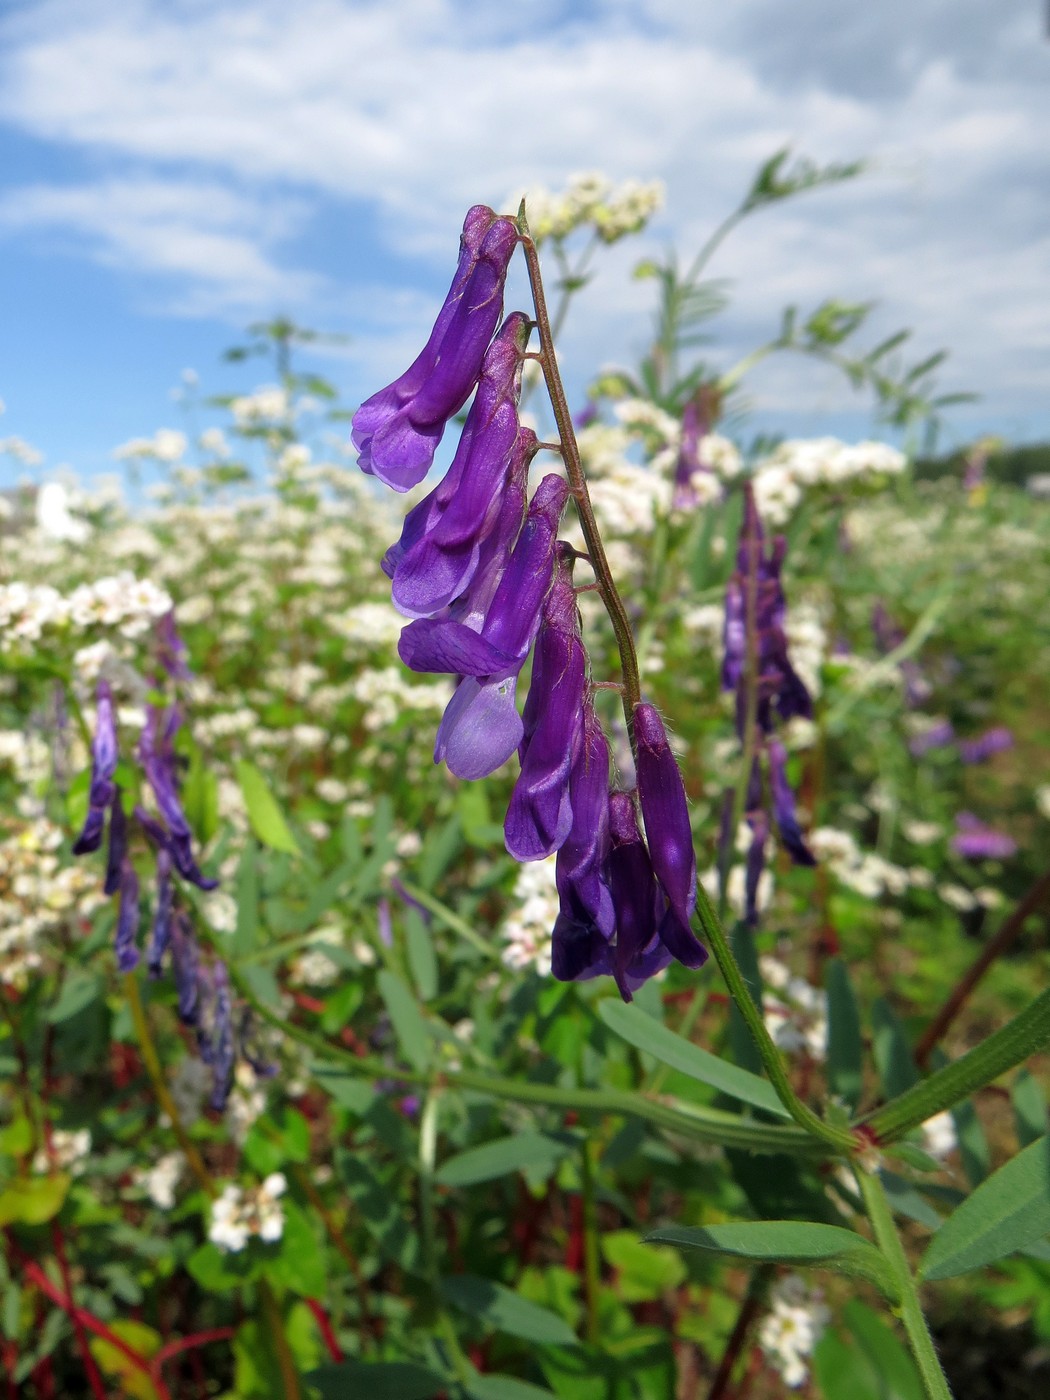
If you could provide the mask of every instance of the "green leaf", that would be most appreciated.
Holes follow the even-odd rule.
[[[495,1140],[464,1151],[449,1158],[436,1171],[435,1180],[442,1185],[460,1187],[500,1177],[518,1171],[549,1175],[570,1149],[566,1142],[542,1133],[524,1132]]]
[[[156,1400],[157,1390],[149,1374],[130,1361],[126,1354],[106,1338],[92,1337],[89,1342],[90,1349],[101,1370],[115,1382],[115,1387],[122,1396],[134,1397],[134,1400]],[[146,1324],[132,1319],[116,1318],[108,1324],[112,1333],[136,1352],[148,1360],[159,1350],[163,1339],[157,1331]]]
[[[257,838],[269,848],[295,855],[300,855],[299,848],[282,812],[264,776],[257,767],[247,760],[240,759],[235,762],[235,774],[243,796],[250,825]]]
[[[233,939],[233,952],[236,958],[246,957],[254,952],[259,942],[259,887],[256,850],[250,842],[245,848],[239,861],[235,878],[235,895],[237,907],[236,924]]]
[[[842,1227],[810,1222],[782,1221],[754,1221],[699,1227],[665,1226],[647,1235],[645,1240],[760,1262],[775,1262],[800,1266],[822,1266],[864,1278],[880,1287],[889,1298],[895,1296],[896,1286],[888,1266],[877,1249],[861,1236]]]
[[[657,1299],[683,1282],[687,1271],[679,1251],[641,1240],[632,1229],[605,1233],[601,1238],[601,1251],[609,1265],[618,1271],[617,1290],[626,1303]]]
[[[210,1292],[225,1292],[241,1286],[254,1272],[253,1264],[247,1251],[231,1254],[224,1253],[212,1241],[206,1241],[195,1250],[186,1261],[186,1268],[203,1290]]]
[[[925,1400],[926,1394],[922,1379],[912,1359],[890,1326],[874,1310],[854,1298],[845,1305],[843,1316],[849,1330],[878,1376],[880,1400]]]
[[[749,1072],[727,1062],[694,1045],[635,1007],[607,997],[599,1003],[598,1012],[605,1024],[629,1043],[682,1073],[714,1087],[740,1101],[762,1109],[780,1118],[790,1117],[771,1085]]]
[[[71,1183],[71,1178],[68,1174],[58,1173],[53,1175],[28,1178],[17,1177],[9,1181],[0,1195],[0,1227],[16,1222],[33,1225],[44,1223],[53,1218],[62,1207]]]
[[[863,1049],[859,1011],[846,966],[842,959],[834,958],[828,963],[826,975],[826,989],[828,1001],[828,1023],[827,1054],[829,1083],[832,1091],[852,1108],[856,1106],[862,1092],[863,1064]]]
[[[1050,1137],[1043,1137],[1023,1150],[987,1179],[950,1215],[931,1242],[920,1265],[920,1276],[929,1280],[948,1278],[976,1269],[1034,1243],[1050,1232]]]
[[[76,970],[64,982],[57,1002],[47,1010],[46,1019],[51,1024],[58,1024],[72,1017],[96,1000],[101,994],[103,989],[100,979],[91,973]]]
[[[410,1273],[417,1272],[420,1266],[419,1240],[401,1212],[399,1195],[387,1182],[381,1181],[360,1156],[346,1156],[340,1159],[341,1174],[365,1225],[376,1240],[384,1254]]]
[[[427,1067],[430,1053],[430,1036],[417,1003],[406,984],[396,974],[384,969],[378,976],[379,989],[391,1019],[395,1033],[405,1058],[416,1068],[422,1070]]]
[[[447,1383],[442,1377],[423,1367],[410,1363],[395,1362],[367,1364],[355,1361],[350,1361],[335,1365],[324,1366],[309,1373],[305,1379],[319,1390],[323,1400],[345,1400],[351,1396],[363,1396],[370,1400],[428,1400],[447,1388]]]
[[[291,1291],[303,1297],[324,1297],[327,1289],[327,1279],[325,1267],[325,1254],[305,1213],[293,1200],[284,1203],[284,1225],[278,1256],[273,1260],[266,1263],[265,1270],[268,1276]]]
[[[406,909],[406,940],[408,964],[420,998],[426,1002],[434,998],[438,990],[438,965],[429,928],[417,909],[410,907]]]
[[[865,1354],[856,1346],[848,1344],[836,1331],[830,1330],[822,1337],[813,1354],[813,1370],[822,1400],[885,1400],[878,1377]]]
[[[578,1341],[569,1325],[558,1315],[499,1284],[478,1276],[464,1274],[443,1278],[440,1284],[441,1292],[448,1302],[459,1309],[483,1320],[489,1327],[535,1343],[574,1346]]]
[[[920,1077],[902,1026],[886,1000],[880,997],[872,1006],[873,1036],[873,1053],[882,1083],[887,1095],[892,1098],[902,1094],[918,1083]]]
[[[738,920],[733,927],[731,935],[731,947],[751,996],[757,1006],[761,1007],[763,1003],[763,986],[756,945],[753,931],[746,921]],[[760,1077],[762,1070],[762,1060],[753,1036],[735,1002],[731,1002],[729,1020],[729,1039],[733,1059],[740,1067]]]
[[[549,1390],[509,1376],[490,1373],[484,1375],[478,1374],[466,1385],[467,1393],[471,1400],[541,1400],[545,1397],[550,1400],[554,1393]]]
[[[1022,1069],[1015,1078],[1011,1092],[1019,1147],[1026,1147],[1048,1131],[1047,1105],[1041,1085],[1027,1070]]]

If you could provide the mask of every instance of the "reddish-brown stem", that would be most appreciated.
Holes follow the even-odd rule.
[[[52,1243],[66,1294],[71,1304],[69,1311],[79,1352],[93,1393],[97,1400],[106,1400],[106,1394],[101,1374],[90,1349],[83,1321],[80,1316],[80,1309],[73,1305],[73,1287],[61,1229],[57,1220],[52,1220]],[[44,1130],[50,1139],[49,1124]],[[51,1156],[49,1140],[48,1151]]]
[[[994,961],[1008,950],[1019,935],[1027,918],[1041,907],[1050,897],[1050,871],[1047,871],[1030,889],[953,989],[940,1009],[921,1036],[914,1053],[915,1062],[924,1069],[933,1050],[943,1037],[976,986]]]
[[[747,1293],[738,1314],[737,1319],[708,1394],[708,1400],[722,1400],[727,1394],[733,1371],[739,1359],[743,1354],[751,1328],[761,1308],[766,1288],[773,1270],[766,1266],[757,1270],[753,1276]]]
[[[181,1338],[174,1339],[165,1344],[150,1360],[149,1365],[152,1379],[155,1386],[162,1383],[161,1369],[166,1362],[183,1352],[203,1347],[217,1341],[228,1341],[236,1335],[236,1329],[230,1325],[198,1332]]]
[[[305,1303],[314,1317],[331,1358],[334,1362],[338,1363],[344,1361],[344,1355],[336,1337],[329,1317],[318,1300],[307,1296]]]

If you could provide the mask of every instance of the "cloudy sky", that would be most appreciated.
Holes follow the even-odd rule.
[[[129,437],[181,422],[168,393],[185,367],[197,369],[208,392],[245,385],[219,357],[246,323],[280,312],[352,339],[318,365],[355,402],[404,367],[449,282],[464,208],[591,170],[666,182],[667,205],[644,239],[619,246],[582,299],[562,349],[570,381],[579,388],[602,362],[629,362],[646,344],[652,285],[631,280],[632,263],[673,243],[687,254],[742,195],[758,163],[784,144],[819,161],[869,157],[867,176],[756,216],[724,248],[712,270],[733,280],[733,302],[717,324],[712,358],[726,362],[773,332],[785,303],[812,305],[829,296],[880,303],[870,339],[912,325],[917,355],[949,347],[943,388],[979,390],[981,403],[953,415],[951,433],[959,441],[991,429],[1018,440],[1050,435],[1050,48],[1043,0],[883,0],[879,6],[826,0],[570,0],[295,0],[0,0],[0,399],[0,438],[15,433],[85,474],[111,469],[110,449]],[[872,428],[866,402],[804,361],[781,361],[752,383],[753,427],[859,436]]]

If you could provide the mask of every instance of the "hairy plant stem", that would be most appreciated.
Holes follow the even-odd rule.
[[[1050,1042],[1050,992],[1048,988],[1015,1018],[965,1055],[860,1120],[860,1124],[880,1143],[890,1143],[899,1139],[937,1113],[954,1105],[976,1090],[985,1087],[1000,1075],[1027,1059]]]
[[[540,345],[540,361],[559,434],[561,454],[599,591],[615,634],[624,684],[623,707],[628,733],[634,746],[633,710],[641,700],[641,683],[632,626],[612,575],[594,514],[566,396],[557,363],[536,245],[529,232],[523,200],[518,216],[518,225],[527,265],[536,315],[535,319]]]
[[[455,1087],[516,1102],[539,1104],[554,1108],[638,1118],[682,1136],[759,1153],[782,1153],[805,1156],[826,1155],[826,1142],[816,1142],[813,1136],[786,1125],[760,1123],[720,1110],[630,1091],[577,1089],[483,1074],[467,1070],[423,1071],[400,1065],[396,1071],[398,1079],[427,1088]],[[250,987],[231,965],[230,975],[240,994],[266,1022],[312,1050],[322,1059],[344,1066],[350,1073],[369,1079],[388,1078],[392,1072],[390,1063],[368,1056],[360,1056],[286,1020],[256,997]],[[835,1147],[840,1153],[854,1141],[846,1135],[845,1142],[835,1139]]]
[[[754,1002],[740,969],[732,953],[728,939],[702,885],[697,885],[697,906],[703,933],[711,948],[730,993],[753,1037],[769,1078],[781,1102],[797,1124],[839,1156],[856,1151],[857,1141],[850,1130],[824,1122],[797,1097],[791,1084],[779,1052],[768,1032],[761,1012]]]
[[[600,1319],[599,1312],[600,1290],[600,1272],[599,1239],[597,1219],[594,1168],[589,1140],[585,1138],[580,1143],[580,1160],[583,1236],[584,1292],[586,1316],[586,1339],[591,1346],[600,1345]]]
[[[301,1400],[302,1393],[295,1363],[289,1346],[279,1305],[271,1285],[265,1277],[261,1277],[257,1283],[264,1316],[271,1335],[281,1377],[285,1400]]]
[[[893,1308],[903,1325],[929,1400],[952,1400],[951,1392],[937,1356],[918,1295],[916,1284],[893,1219],[892,1212],[878,1173],[871,1173],[858,1168],[856,1175],[867,1214],[872,1226],[875,1241],[892,1272],[898,1287],[899,1303]]]

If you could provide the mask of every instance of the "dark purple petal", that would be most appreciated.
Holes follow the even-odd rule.
[[[552,584],[557,531],[568,496],[568,484],[554,474],[543,477],[535,492],[519,536],[489,607],[482,633],[487,640],[509,654],[520,656],[523,662],[534,640],[539,623],[542,604]]]
[[[196,1025],[199,1013],[200,989],[200,954],[194,931],[188,917],[183,913],[175,913],[171,925],[172,964],[178,999],[177,1007],[180,1020],[187,1025]]]
[[[464,226],[458,269],[426,346],[403,376],[367,400],[354,416],[352,438],[360,453],[360,467],[396,490],[405,492],[424,478],[448,420],[462,407],[480,375],[483,357],[502,314],[503,287],[509,262],[518,238],[513,220],[499,217],[482,205],[469,210]]]
[[[758,810],[749,815],[748,821],[752,831],[752,838],[747,851],[745,870],[745,918],[748,924],[755,925],[758,920],[757,897],[760,880],[765,866],[765,851],[769,828],[768,817],[764,811]]]
[[[123,808],[120,791],[117,789],[111,809],[106,871],[103,888],[105,894],[111,896],[118,892],[121,882],[121,874],[127,858],[127,821]]]
[[[171,940],[173,904],[172,861],[170,853],[164,848],[157,851],[155,905],[151,936],[147,957],[147,963],[151,977],[159,977],[163,959]]]
[[[692,955],[703,961],[703,948],[690,934],[690,924],[696,897],[696,862],[686,796],[678,764],[670,747],[662,721],[654,706],[643,701],[634,708],[634,731],[637,748],[637,778],[639,798],[653,869],[686,936],[680,943],[686,948],[690,939],[698,951]],[[687,966],[701,965],[687,961]]]
[[[168,831],[168,840],[175,866],[181,876],[203,890],[217,888],[218,881],[204,877],[192,855],[192,834],[180,803],[174,753],[171,740],[178,723],[178,711],[174,708],[170,711],[164,735],[159,734],[160,711],[151,705],[139,747],[140,760]]]
[[[807,846],[796,815],[794,795],[788,781],[786,771],[786,753],[782,744],[776,740],[771,740],[768,745],[770,781],[773,800],[773,813],[782,842],[796,865],[812,866],[817,863]]]
[[[985,761],[994,754],[1008,750],[1013,747],[1014,739],[1011,730],[1003,725],[991,728],[975,739],[960,741],[958,746],[961,759],[964,763],[973,764]]]
[[[608,862],[610,885],[616,920],[616,945],[614,959],[614,976],[624,1001],[632,1000],[633,988],[628,979],[628,973],[656,941],[658,914],[662,917],[659,894],[650,859],[638,828],[633,802],[629,794],[614,791],[609,798],[610,852]]]
[[[119,888],[119,903],[114,945],[118,969],[123,973],[131,972],[137,965],[139,958],[137,939],[139,920],[139,880],[129,859],[125,858],[121,872]]]
[[[576,749],[581,741],[586,680],[586,656],[580,636],[576,599],[568,569],[563,568],[545,602],[543,620],[536,647],[532,685],[523,725],[522,766],[505,819],[506,849],[517,861],[543,859],[558,849],[566,839],[573,821],[568,782]]]
[[[950,721],[945,720],[936,723],[929,728],[913,737],[909,743],[909,750],[914,757],[920,757],[934,749],[949,746],[954,740],[955,736],[953,727]]]
[[[156,626],[156,634],[160,664],[169,676],[177,680],[189,680],[192,676],[186,660],[186,646],[177,629],[174,608],[161,617]]]
[[[509,670],[521,664],[517,657],[499,649],[462,622],[417,619],[402,630],[398,645],[398,652],[404,664],[414,671],[426,673],[442,673],[485,677]]]
[[[103,835],[105,810],[113,803],[116,791],[113,780],[118,760],[118,751],[115,710],[111,688],[106,680],[100,679],[96,694],[96,724],[92,742],[92,767],[88,801],[89,805],[84,827],[71,849],[74,855],[82,855],[96,850],[100,847]]]

